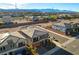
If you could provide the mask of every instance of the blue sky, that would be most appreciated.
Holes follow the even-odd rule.
[[[21,5],[24,7],[22,8],[34,9],[32,8],[39,9],[47,9],[45,8],[55,9],[66,10],[79,11],[79,3],[34,3],[36,4],[32,3],[30,4],[25,4]]]
[[[47,8],[52,9],[56,9],[65,10],[78,11],[79,13],[79,3],[20,3],[20,5],[17,1],[17,8],[22,9],[49,9]],[[10,3],[0,3],[0,8],[7,9],[14,9],[15,7],[15,2],[14,4]]]

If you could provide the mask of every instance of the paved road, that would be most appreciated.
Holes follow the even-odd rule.
[[[10,28],[6,27],[8,28],[0,28],[0,33],[4,33],[9,32],[18,31],[22,29],[24,29],[28,26],[39,25],[43,24],[41,25],[43,26],[44,24],[44,27],[46,23],[49,27],[48,23],[49,24],[51,23],[49,22],[42,22],[40,23],[28,24],[24,23],[22,24],[14,25],[14,26]]]

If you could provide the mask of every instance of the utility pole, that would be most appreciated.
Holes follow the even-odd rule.
[[[15,9],[19,9],[17,7],[17,3],[15,3]]]
[[[17,3],[15,1],[15,5],[13,6],[15,6],[15,10],[18,10]],[[17,13],[19,12],[15,12],[15,16],[19,15]]]

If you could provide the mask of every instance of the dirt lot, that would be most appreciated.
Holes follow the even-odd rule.
[[[0,29],[0,33],[4,33],[9,32],[19,31],[21,29],[17,28],[7,28],[3,29]]]
[[[47,22],[49,23],[44,23],[38,24],[36,25],[46,28],[48,28],[52,26],[52,22]]]
[[[22,28],[21,27],[23,26],[17,26],[19,27],[7,28],[0,29],[0,33],[12,32],[21,30]],[[31,25],[41,25],[42,27],[46,27],[51,25],[53,23],[47,22],[49,23],[45,23],[33,24]],[[27,25],[22,25],[25,26]],[[24,29],[24,28],[23,27],[23,29]]]

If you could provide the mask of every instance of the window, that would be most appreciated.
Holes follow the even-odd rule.
[[[6,49],[4,45],[3,47],[0,48],[0,51],[4,51]]]
[[[20,42],[19,44],[18,42],[18,47],[26,46],[25,45],[25,43],[24,42]]]
[[[33,42],[34,42],[38,41],[38,37],[34,37],[36,38],[33,38]]]
[[[45,38],[41,35],[40,38],[41,39]]]
[[[2,51],[2,47],[0,47],[0,51]]]
[[[3,50],[5,50],[5,47],[3,45]]]

